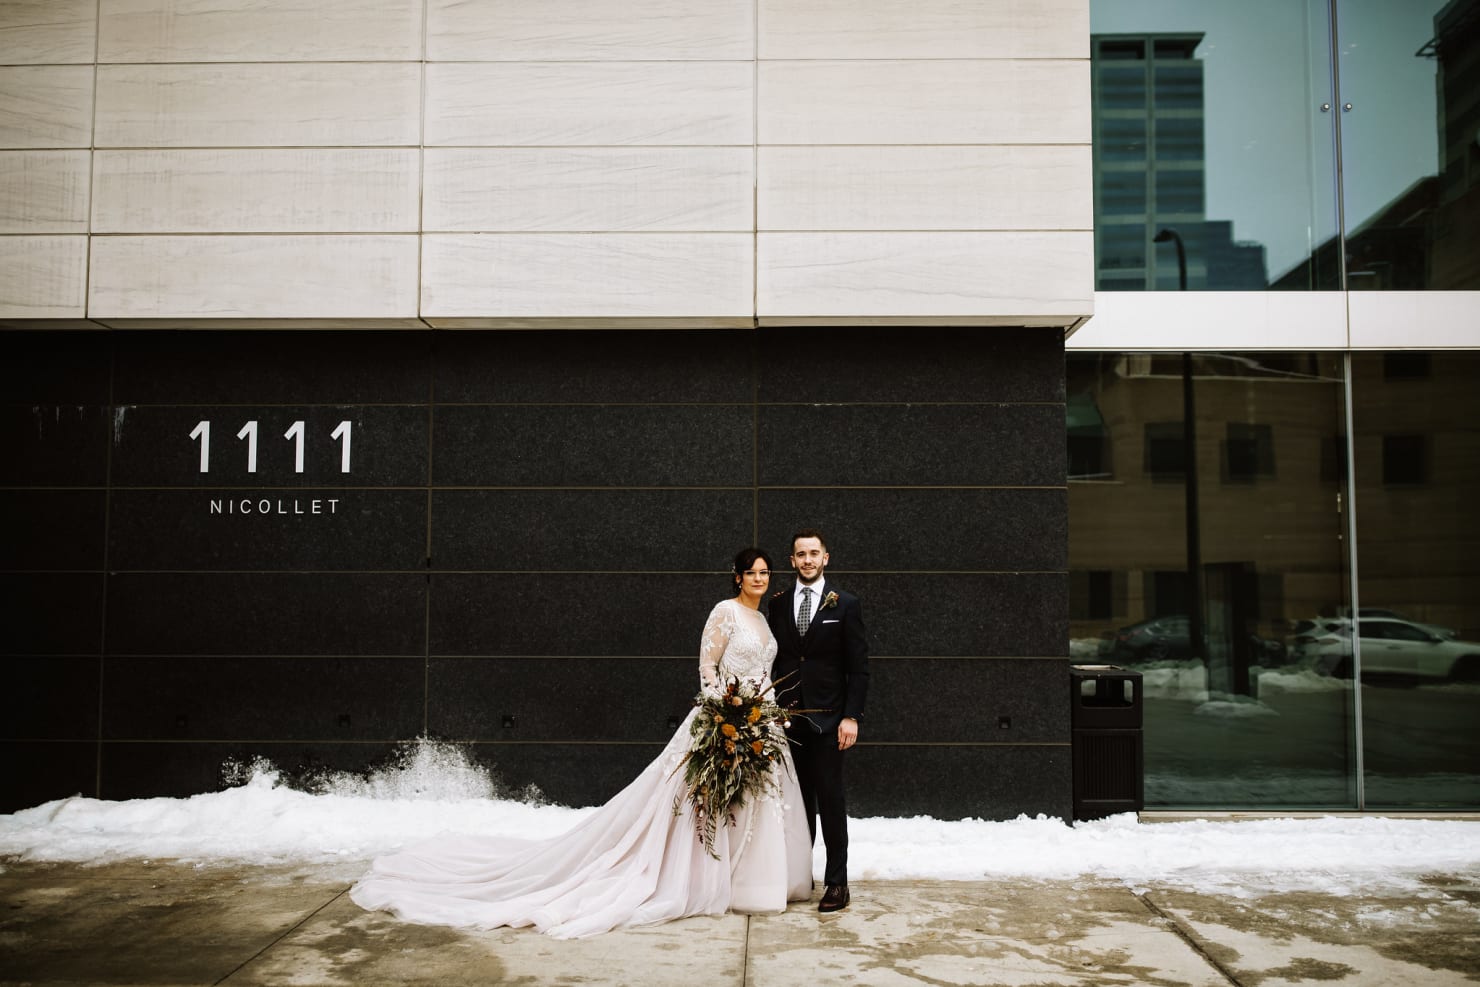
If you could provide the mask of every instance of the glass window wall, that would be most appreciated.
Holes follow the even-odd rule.
[[[1345,445],[1343,357],[1339,354],[1070,354],[1067,358],[1070,459],[1071,654],[1079,661],[1106,661],[1140,670],[1144,679],[1145,790],[1148,807],[1229,807],[1347,808],[1355,804],[1357,771],[1350,648],[1338,624],[1349,609],[1342,474],[1325,464],[1332,448]]]
[[[1480,618],[1480,425],[1480,352],[1352,354],[1358,614],[1366,806],[1403,808],[1480,807]]]
[[[1253,290],[1331,287],[1339,277],[1334,252],[1319,253],[1337,234],[1329,10],[1326,0],[1246,0],[1236,4],[1202,0],[1097,0],[1091,4],[1091,49],[1098,290],[1177,290],[1180,285],[1179,261],[1171,239],[1154,240],[1163,228],[1177,233],[1183,244],[1187,287],[1192,290]]]
[[[1203,0],[1094,0],[1090,9],[1098,289],[1103,290],[1176,290],[1181,282],[1172,239],[1153,240],[1164,229],[1179,234],[1188,290],[1476,290],[1480,283],[1480,111],[1480,0],[1247,0],[1237,4]],[[1142,191],[1129,197],[1126,189],[1139,181]],[[1126,251],[1132,237],[1143,249]]]
[[[1351,290],[1480,289],[1480,240],[1474,232],[1480,219],[1480,0],[1337,0],[1336,11],[1343,201],[1347,286]]]
[[[1066,364],[1069,458],[1071,654],[1075,660],[1110,662],[1138,670],[1144,676],[1146,800],[1150,808],[1480,808],[1480,520],[1480,352],[1070,354]],[[1348,392],[1353,434],[1346,434]]]

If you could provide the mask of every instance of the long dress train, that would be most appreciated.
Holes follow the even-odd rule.
[[[810,897],[812,847],[789,750],[774,770],[776,785],[736,811],[734,824],[719,826],[712,858],[698,839],[692,808],[684,799],[673,809],[684,788],[680,763],[689,746],[692,710],[658,757],[632,783],[572,829],[551,839],[533,840],[447,833],[398,853],[380,857],[350,893],[353,900],[368,910],[388,910],[407,922],[465,927],[531,926],[554,937],[573,938],[700,914],[781,912],[789,901]],[[736,677],[770,688],[769,669],[777,647],[763,616],[733,599],[717,603],[706,624],[701,645],[700,678],[705,690]]]

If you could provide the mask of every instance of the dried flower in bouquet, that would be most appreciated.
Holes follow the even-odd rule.
[[[776,782],[775,770],[787,742],[783,730],[790,712],[777,704],[758,682],[730,679],[718,693],[701,693],[694,699],[698,710],[691,723],[691,746],[676,770],[684,771],[684,788],[675,799],[674,814],[680,814],[685,800],[693,806],[697,834],[709,855],[716,856],[714,842],[721,820],[733,823],[735,811],[748,799],[757,798]]]

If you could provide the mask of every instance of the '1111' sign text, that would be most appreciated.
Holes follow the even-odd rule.
[[[282,437],[294,442],[294,473],[304,473],[306,427],[304,420],[294,421]],[[351,441],[352,425],[349,420],[340,422],[330,435],[331,439],[341,442],[340,459],[340,473],[351,473]],[[258,421],[252,420],[247,422],[237,434],[237,439],[247,441],[247,473],[257,472],[258,441]],[[190,438],[200,440],[200,473],[209,473],[210,466],[211,421],[201,420],[190,434]]]

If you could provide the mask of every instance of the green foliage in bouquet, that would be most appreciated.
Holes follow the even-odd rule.
[[[685,788],[675,800],[674,813],[680,815],[685,799],[693,806],[697,833],[708,854],[717,857],[713,844],[721,818],[734,824],[734,811],[748,799],[761,796],[768,786],[776,784],[774,772],[787,742],[783,730],[789,714],[758,688],[758,683],[732,679],[715,695],[698,694],[694,702],[698,708],[691,725],[691,747],[676,769],[684,772]]]

